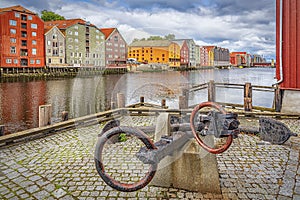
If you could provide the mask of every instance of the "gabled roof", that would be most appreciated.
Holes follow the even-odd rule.
[[[44,26],[45,34],[43,35],[47,35],[49,31],[50,32],[53,28],[54,30],[56,28],[58,31],[59,32],[65,37],[65,35],[60,29],[55,26]]]
[[[17,11],[30,14],[36,15],[37,14],[25,8],[20,5],[18,5],[16,6],[8,7],[4,8],[0,8],[0,13],[5,12],[13,11]]]
[[[71,26],[77,24],[87,25],[92,26],[96,26],[94,25],[89,23],[84,20],[77,18],[79,19],[71,19],[63,20],[49,21],[45,22],[45,25],[50,26],[56,26],[60,29],[66,29]]]
[[[105,39],[107,39],[112,33],[116,28],[101,28],[100,31],[105,35]]]
[[[203,46],[203,48],[208,49],[206,50],[211,51],[212,49],[216,47],[217,46]]]
[[[166,47],[170,46],[170,45],[172,42],[168,40],[144,40],[140,41],[136,41],[131,43],[130,46],[131,47]]]

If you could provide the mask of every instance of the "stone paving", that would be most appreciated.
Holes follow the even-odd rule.
[[[167,188],[148,186],[136,192],[125,193],[114,190],[105,184],[97,173],[94,164],[94,149],[98,134],[103,125],[93,125],[93,126],[77,128],[44,138],[0,149],[0,199],[117,199],[295,199],[300,199],[300,169],[299,165],[300,137],[292,137],[285,145],[274,145],[261,141],[257,136],[242,134],[234,142],[228,151],[217,156],[222,194],[204,194],[173,188]],[[143,167],[124,165],[125,161],[119,163],[107,154],[108,162],[122,170],[117,172],[117,177],[124,173],[123,180],[129,177],[130,169],[134,168],[135,176],[143,172]],[[132,117],[128,119],[124,119],[121,123],[127,124],[132,123],[136,125],[154,125],[156,117],[146,117],[142,119]],[[299,134],[299,120],[284,121],[291,129]],[[241,124],[256,124],[258,120],[246,119]],[[114,147],[118,149],[125,147]],[[127,179],[133,182],[134,179]],[[122,155],[125,151],[120,151]]]

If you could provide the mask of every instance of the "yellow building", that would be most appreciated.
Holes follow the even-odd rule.
[[[138,41],[134,42],[129,45],[128,54],[128,59],[133,58],[137,60],[137,61],[141,63],[158,64],[165,64],[171,67],[180,67],[180,46],[177,44],[168,40],[145,40],[143,41]]]

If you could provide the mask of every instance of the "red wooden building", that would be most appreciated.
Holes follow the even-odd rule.
[[[276,57],[276,75],[281,93],[282,108],[281,111],[294,112],[300,113],[300,48],[300,22],[299,18],[300,14],[300,5],[299,0],[277,0],[276,3]]]
[[[18,5],[18,6],[9,7],[5,8],[0,8],[0,68],[40,68],[45,66],[44,41],[44,22],[40,19],[38,15]]]

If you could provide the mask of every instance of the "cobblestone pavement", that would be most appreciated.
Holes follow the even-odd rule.
[[[262,141],[257,136],[241,134],[226,153],[217,156],[222,194],[204,194],[177,189],[148,186],[136,192],[125,193],[114,190],[105,184],[96,172],[94,164],[94,149],[98,134],[102,128],[101,124],[87,127],[83,127],[67,131],[54,135],[17,145],[0,149],[0,199],[117,199],[295,199],[300,199],[300,170],[299,163],[300,137],[293,137],[284,145],[272,145]],[[121,170],[115,173],[123,180],[129,177],[130,169],[134,168],[134,175],[142,173],[143,169],[137,166],[124,165],[125,161],[121,163],[116,162],[113,156],[106,155],[111,166],[116,166]],[[139,119],[133,117],[120,122],[128,124],[129,121],[138,125],[151,125],[155,124],[156,117],[147,117]],[[299,134],[299,120],[288,120],[283,122]],[[258,120],[246,119],[241,123],[256,125]],[[122,172],[126,174],[121,177]]]

